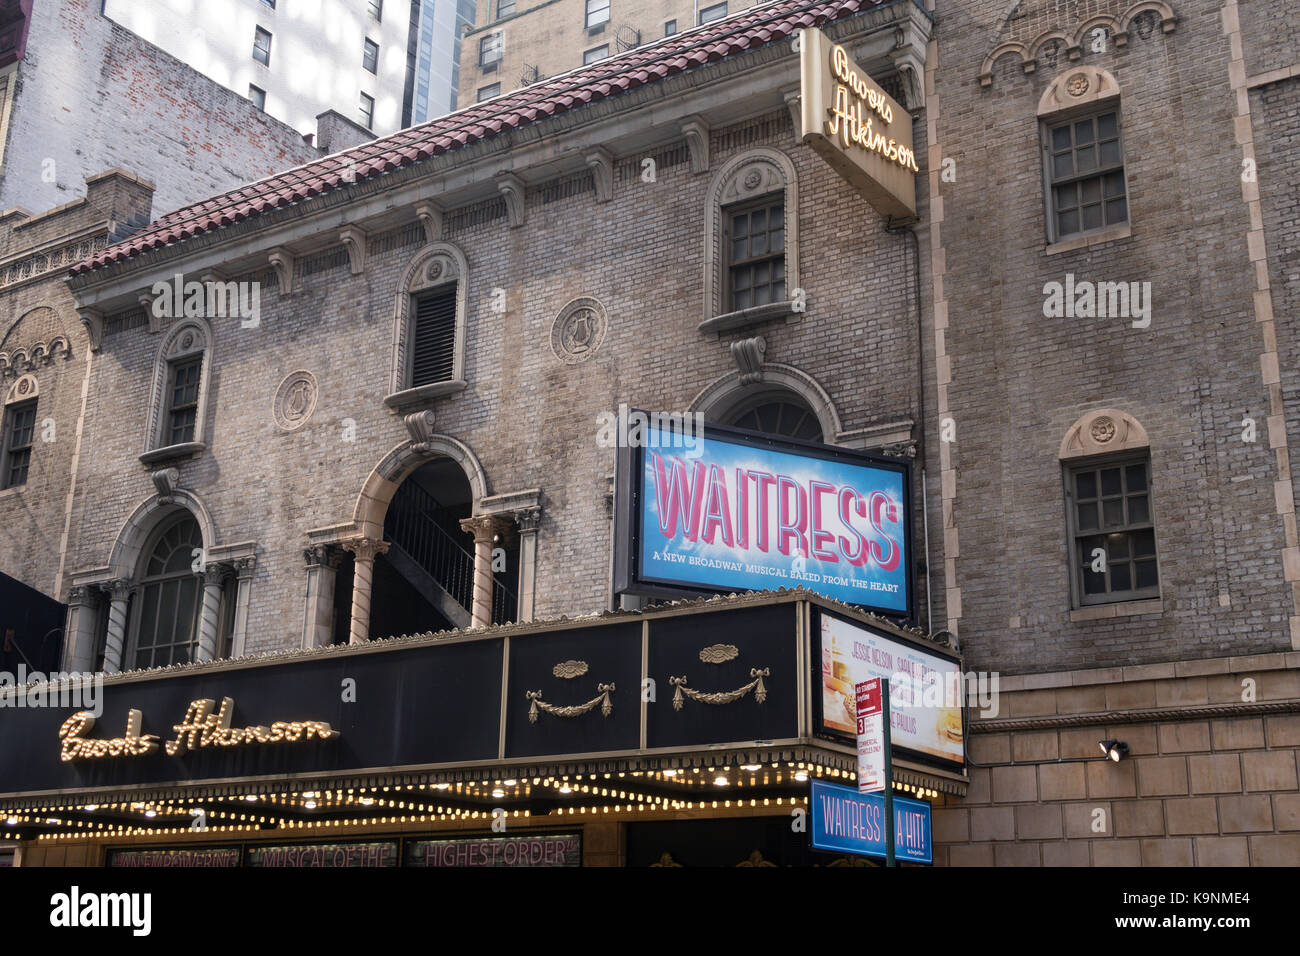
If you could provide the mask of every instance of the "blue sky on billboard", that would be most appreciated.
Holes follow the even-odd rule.
[[[801,586],[839,600],[902,615],[909,611],[905,471],[851,460],[835,460],[720,438],[704,437],[700,454],[689,457],[673,451],[667,434],[646,449],[641,462],[643,485],[639,563],[641,579],[717,590],[758,590]]]

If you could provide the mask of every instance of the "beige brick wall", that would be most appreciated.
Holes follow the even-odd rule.
[[[937,865],[1058,866],[1155,866],[1294,865],[1300,861],[1300,793],[1297,789],[1297,756],[1300,746],[1300,654],[1293,652],[1250,658],[1209,660],[1161,672],[1149,681],[1115,668],[1005,679],[997,716],[978,720],[970,741],[970,788],[965,798],[941,796],[933,809]],[[1102,758],[1098,743],[1109,738],[1128,743],[1129,755],[1118,763]],[[1055,683],[1054,687],[1026,689],[1031,681]]]
[[[465,392],[438,402],[436,430],[466,443],[481,461],[493,494],[541,488],[536,616],[597,613],[609,606],[611,529],[604,500],[615,452],[597,445],[597,414],[623,404],[670,411],[686,410],[700,389],[735,368],[727,338],[708,342],[698,330],[703,298],[704,207],[711,174],[692,174],[683,140],[657,153],[657,182],[641,182],[639,156],[619,156],[612,203],[596,203],[589,183],[576,192],[547,188],[529,190],[527,225],[511,230],[500,199],[448,211],[444,237],[462,247],[469,264]],[[354,277],[339,246],[299,265],[299,291],[282,295],[269,271],[239,278],[265,281],[260,328],[244,329],[237,320],[216,320],[208,451],[179,465],[182,487],[192,489],[213,515],[220,543],[256,541],[258,558],[251,594],[248,653],[298,646],[307,590],[302,553],[310,530],[350,521],[365,478],[387,453],[409,438],[400,419],[381,403],[389,389],[394,295],[401,275],[424,241],[418,226],[372,237],[366,273]],[[772,145],[790,154],[799,176],[801,276],[810,307],[800,322],[763,325],[768,360],[803,368],[829,392],[845,430],[916,417],[915,319],[910,300],[910,250],[811,149],[794,149],[788,110],[781,109],[753,121],[712,131],[712,168],[753,146]],[[140,461],[152,370],[161,335],[142,327],[107,336],[92,382],[89,427],[94,439],[84,462],[73,567],[102,568],[125,519],[156,490]],[[582,365],[565,365],[550,350],[551,325],[564,304],[582,294],[598,297],[609,313],[609,331],[598,353]],[[272,421],[271,404],[281,379],[299,367],[313,371],[321,394],[312,419],[298,431],[283,434]],[[507,312],[492,311],[493,288],[506,290]],[[356,421],[356,441],[343,441],[345,419]]]

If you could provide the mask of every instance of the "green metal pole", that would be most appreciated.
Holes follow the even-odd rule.
[[[887,867],[896,867],[895,850],[895,822],[893,808],[893,802],[891,727],[889,688],[889,680],[881,678],[883,732],[884,768],[885,787],[884,794],[885,838],[885,858]]]

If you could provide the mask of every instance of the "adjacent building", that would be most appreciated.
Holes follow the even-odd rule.
[[[169,214],[76,264],[66,282],[89,342],[64,564],[67,670],[106,672],[102,715],[93,727],[68,707],[0,711],[0,810],[24,864],[203,862],[233,865],[850,864],[833,821],[857,784],[851,691],[866,660],[902,676],[966,672],[967,704],[898,705],[892,778],[905,861],[953,866],[1291,865],[1300,857],[1300,560],[1289,436],[1296,431],[1294,298],[1297,35],[1278,12],[1233,0],[1066,5],[1052,0],[809,4],[779,0],[635,48]],[[730,459],[644,450],[636,469],[601,429],[633,409],[706,422],[705,439],[743,448]],[[653,532],[681,553],[681,572],[653,574]],[[844,474],[860,466],[893,483],[858,495]],[[834,600],[855,581],[899,599]],[[744,566],[783,588],[729,585]]]
[[[674,0],[477,0],[477,11],[459,46],[459,70],[458,97],[461,108],[518,89],[675,34],[683,33],[759,5],[750,0],[721,0],[713,2]]]
[[[332,110],[381,136],[401,128],[409,33],[413,17],[409,0],[250,0],[232,0],[194,5],[183,0],[160,0],[146,4],[122,0],[103,0],[103,16],[166,51],[210,79],[246,98],[275,118],[307,134],[314,134],[317,115]]]

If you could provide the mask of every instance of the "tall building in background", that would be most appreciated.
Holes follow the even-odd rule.
[[[426,121],[457,109],[460,53],[464,34],[473,27],[475,20],[475,0],[411,0],[411,6],[406,75],[402,119],[403,127]]]
[[[534,0],[459,0],[462,4],[478,3],[474,23],[483,24],[466,32],[457,51],[459,67],[458,104],[461,108],[606,58],[757,6],[754,0]]]
[[[104,15],[224,86],[248,98],[268,113],[306,134],[315,132],[317,114],[333,110],[381,136],[401,128],[411,16],[407,0],[225,0],[196,4],[189,0],[103,0]]]

